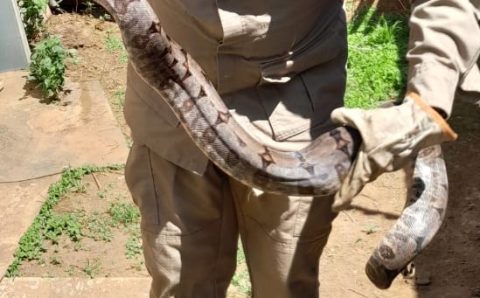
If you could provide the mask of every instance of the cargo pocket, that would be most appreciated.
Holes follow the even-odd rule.
[[[331,224],[337,214],[331,211],[331,206],[333,201],[333,197],[314,198],[310,197],[289,196],[267,193],[257,194],[253,191],[248,194],[246,199],[237,198],[242,213],[246,219],[260,228],[271,239],[279,243],[290,244],[298,242],[309,242],[324,238],[329,235],[331,228]]]
[[[150,152],[146,146],[133,144],[128,157],[125,169],[125,177],[126,183],[131,193],[134,202],[140,210],[142,219],[142,223],[153,224],[159,224],[158,215],[158,210],[155,187],[154,183],[150,158]]]
[[[203,175],[199,175],[180,167],[157,155],[146,146],[142,145],[134,145],[128,159],[125,174],[126,180],[135,202],[140,209],[142,217],[142,228],[151,232],[171,236],[186,236],[200,231],[221,219],[222,205],[226,180],[221,172],[217,170],[210,163]]]

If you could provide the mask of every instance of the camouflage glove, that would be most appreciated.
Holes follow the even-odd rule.
[[[385,108],[380,108],[369,110],[341,108],[335,109],[330,116],[334,122],[352,127],[359,131],[363,141],[359,149],[358,154],[335,197],[333,211],[339,211],[349,206],[352,200],[363,188],[366,184],[374,180],[383,173],[397,170],[404,166],[408,161],[413,159],[422,148],[448,141],[456,140],[457,136],[440,114],[423,101],[417,94],[409,93],[401,105]]]

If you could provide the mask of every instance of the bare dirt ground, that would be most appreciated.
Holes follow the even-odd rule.
[[[417,297],[421,298],[440,297],[480,297],[480,180],[478,172],[480,168],[480,136],[479,107],[458,100],[451,121],[453,127],[460,134],[460,139],[455,143],[444,145],[450,181],[450,201],[446,221],[441,231],[430,246],[415,262],[418,282],[399,278],[390,291],[380,291],[370,285],[363,272],[364,264],[372,250],[397,217],[403,203],[397,199],[404,194],[404,189],[398,187],[398,176],[382,179],[373,190],[368,192],[349,210],[341,214],[335,222],[331,238],[322,258],[322,297]],[[115,44],[120,35],[115,24],[80,14],[63,14],[50,17],[48,27],[50,32],[60,35],[66,47],[78,49],[78,64],[69,63],[67,75],[74,81],[94,79],[99,80],[105,89],[120,126],[127,137],[129,133],[124,121],[122,113],[126,66],[122,50]],[[25,263],[21,269],[21,276],[121,276],[147,276],[140,256],[130,259],[126,258],[125,246],[129,234],[123,227],[113,229],[113,237],[110,242],[87,239],[79,246],[62,237],[59,245],[48,246],[43,263]],[[123,179],[115,174],[98,175],[100,183],[107,193],[103,199],[99,195],[102,191],[91,177],[85,177],[85,192],[67,196],[55,209],[59,212],[77,212],[82,209],[86,212],[95,207],[98,214],[107,214],[110,204],[117,201],[126,203],[130,201]],[[239,290],[231,297],[248,297]]]

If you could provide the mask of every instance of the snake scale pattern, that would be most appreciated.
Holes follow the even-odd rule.
[[[263,145],[249,135],[234,119],[200,66],[177,44],[166,35],[147,0],[94,0],[111,14],[119,26],[131,63],[143,79],[159,93],[172,109],[197,146],[219,167],[225,172],[245,184],[270,192],[280,192],[292,195],[304,195],[325,196],[333,194],[337,191],[343,178],[351,165],[362,139],[357,131],[343,127],[338,127],[320,136],[307,147],[299,151],[291,152],[282,152]],[[393,280],[418,253],[423,250],[437,232],[443,221],[448,199],[448,185],[445,166],[439,145],[421,150],[414,165],[413,181],[408,202],[397,222],[374,251],[366,266],[366,272],[371,281],[379,288],[388,288]]]

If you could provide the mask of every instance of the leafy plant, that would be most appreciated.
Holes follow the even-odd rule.
[[[139,233],[138,232],[131,235],[130,234],[126,243],[125,248],[125,254],[128,259],[131,259],[136,257],[137,256],[141,255],[142,251],[142,246]]]
[[[126,225],[139,222],[140,214],[137,207],[132,204],[120,203],[112,203],[108,211],[111,216],[114,223],[117,224],[122,223],[120,224]]]
[[[94,10],[95,5],[93,1],[88,0],[84,2],[85,8],[85,13],[89,14],[93,13],[93,8]]]
[[[88,230],[85,234],[85,236],[91,238],[96,241],[103,241],[108,242],[113,239],[113,234],[112,230],[110,226],[112,225],[112,221],[109,217],[96,213],[93,214],[86,219],[86,225]]]
[[[58,94],[62,89],[64,85],[65,68],[65,62],[66,58],[74,56],[74,52],[66,50],[63,46],[59,38],[54,35],[43,40],[36,45],[31,56],[30,73],[30,79],[36,81],[40,87],[44,95],[48,98],[57,98]]]
[[[113,52],[121,51],[125,49],[123,44],[121,40],[117,37],[113,35],[112,34],[110,30],[108,33],[107,31],[107,36],[105,42],[107,51],[110,53],[115,53]]]
[[[82,236],[82,226],[77,216],[73,214],[60,214],[52,213],[51,217],[46,220],[45,225],[44,232],[45,238],[51,240],[53,244],[58,244],[58,237],[64,233],[65,233],[69,236],[71,240],[76,242],[80,240]]]
[[[91,263],[90,260],[87,259],[87,264],[86,262],[85,266],[82,271],[86,274],[91,278],[93,278],[97,275],[100,270],[100,264],[97,259],[95,261]]]
[[[44,30],[43,24],[45,12],[48,4],[48,0],[20,0],[17,2],[20,9],[20,13],[27,37],[29,41],[36,39]]]

